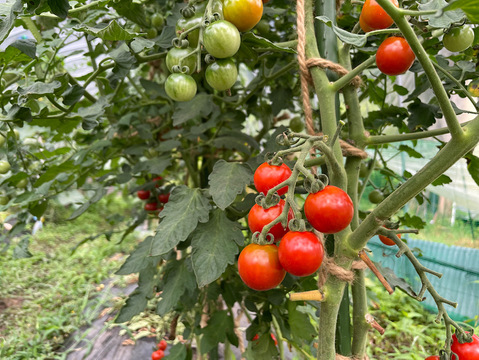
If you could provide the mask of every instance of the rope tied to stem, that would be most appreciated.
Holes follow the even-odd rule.
[[[319,272],[318,281],[318,288],[322,288],[325,284],[327,280],[330,275],[334,276],[340,280],[345,282],[352,283],[355,277],[354,270],[363,270],[367,268],[367,266],[362,260],[358,260],[354,261],[350,270],[345,269],[335,263],[334,259],[325,255],[322,265]]]
[[[306,60],[306,64],[308,68],[317,66],[322,68],[331,70],[340,76],[344,76],[350,72],[345,68],[339,64],[333,62],[329,60],[320,58],[311,58]],[[355,88],[359,88],[362,84],[362,80],[359,76],[355,76],[351,81],[351,83]]]

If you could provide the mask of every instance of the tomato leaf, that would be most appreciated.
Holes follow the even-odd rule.
[[[342,29],[342,28],[335,26],[330,19],[326,16],[318,16],[316,18],[332,29],[338,38],[345,43],[353,45],[357,47],[362,47],[366,44],[368,35],[354,34]]]
[[[175,305],[179,302],[186,290],[191,291],[196,288],[196,283],[194,275],[191,269],[190,262],[184,261],[179,262],[171,262],[169,270],[165,275],[163,281],[164,285],[162,289],[162,297],[157,306],[157,312],[161,317],[174,308]]]
[[[205,197],[202,190],[198,189],[191,189],[185,186],[180,186],[175,188],[172,192],[169,200],[160,214],[161,220],[156,232],[151,248],[150,253],[153,256],[165,254],[174,248],[179,243],[185,240],[197,226],[198,222],[203,223],[207,222],[209,218],[209,212],[211,208],[208,198]]]
[[[403,144],[398,147],[398,150],[403,151],[407,153],[409,157],[416,158],[423,158],[422,154],[416,151],[416,150],[409,146],[404,144]]]
[[[466,15],[471,22],[475,23],[479,23],[479,0],[458,0],[449,4],[449,5],[443,10],[449,12],[456,9],[461,9]]]
[[[244,164],[229,162],[221,159],[215,163],[212,173],[209,176],[210,193],[212,196],[213,200],[219,208],[223,210],[230,205],[235,200],[236,196],[242,193],[247,185],[251,184],[253,178],[253,174],[250,168]]]
[[[246,32],[242,37],[242,44],[247,45],[253,49],[253,50],[261,48],[262,49],[270,49],[273,51],[285,52],[290,53],[296,53],[295,49],[284,47],[279,46],[275,44],[269,40],[265,38],[258,36],[251,32]]]
[[[405,279],[398,277],[391,268],[386,267],[382,267],[379,262],[374,262],[374,263],[379,271],[384,277],[393,289],[398,288],[413,298],[417,298],[417,294],[411,286],[407,283]]]
[[[436,122],[436,116],[440,108],[436,105],[431,105],[423,103],[417,100],[410,104],[409,103],[408,109],[410,113],[408,120],[408,126],[410,130],[414,130],[423,128],[427,128],[432,125]]]
[[[99,187],[96,191],[92,198],[82,205],[72,213],[68,220],[72,220],[78,217],[86,211],[93,204],[101,200],[106,193],[106,188],[102,187]]]
[[[259,339],[254,341],[250,341],[246,350],[244,354],[243,354],[246,359],[276,359],[278,356],[278,350],[273,341],[269,333],[264,333],[260,335]]]
[[[203,335],[201,339],[201,351],[206,353],[213,349],[217,344],[225,342],[228,332],[229,334],[228,339],[232,337],[237,337],[234,333],[234,323],[233,318],[229,315],[227,310],[214,312],[210,319],[206,327],[202,329]]]
[[[467,164],[467,168],[471,176],[478,186],[479,184],[479,157],[476,156],[471,153],[470,153],[465,156],[465,157]]]
[[[399,217],[402,226],[405,226],[416,229],[422,229],[424,228],[426,224],[422,219],[423,218],[413,215],[412,217],[410,214],[406,213],[403,217]]]
[[[138,286],[130,295],[125,304],[120,311],[114,323],[122,323],[128,321],[145,309],[149,299],[151,299],[154,295],[154,291],[157,281],[156,277],[157,273],[157,268],[155,263],[150,263],[146,268],[140,271],[139,276]]]
[[[289,322],[291,333],[294,338],[298,339],[298,343],[304,340],[311,341],[315,336],[315,329],[311,323],[309,315],[300,311],[300,307],[297,303],[292,301],[288,301],[287,307],[288,305]]]
[[[444,174],[441,174],[438,178],[431,183],[431,185],[435,186],[439,186],[451,183],[452,181],[452,179],[448,176]]]
[[[26,237],[22,239],[21,239],[13,251],[13,258],[16,259],[29,258],[33,256],[29,250],[28,248],[29,246],[29,239],[30,238]]]
[[[428,15],[421,16],[428,21],[430,26],[437,28],[445,28],[449,27],[452,23],[460,22],[464,17],[464,12],[459,9],[448,11],[441,11],[438,9],[442,9],[448,6],[448,3],[444,0],[432,0],[426,3],[417,5],[420,11],[434,10],[438,10],[436,14]]]
[[[172,346],[169,350],[169,354],[165,356],[164,360],[186,360],[187,358],[187,353],[186,348],[184,344],[180,342]]]
[[[131,40],[136,37],[136,34],[123,29],[114,19],[106,26],[102,28],[91,27],[86,25],[79,26],[75,28],[76,31],[80,31],[101,39],[108,41],[122,41]]]
[[[12,29],[15,21],[17,17],[18,13],[20,13],[23,7],[22,0],[8,0],[0,3],[0,19],[1,17],[0,26],[0,44],[5,40]]]
[[[139,272],[148,266],[150,262],[156,264],[162,258],[159,256],[153,257],[149,256],[149,252],[153,238],[152,236],[148,236],[144,241],[142,241],[126,260],[121,267],[116,273],[118,275],[126,275]]]
[[[204,117],[208,117],[213,111],[217,109],[217,105],[214,104],[212,95],[202,94],[195,96],[192,100],[185,102],[180,102],[176,103],[176,108],[172,118],[173,118],[173,126],[177,126],[198,116]]]
[[[199,288],[217,280],[225,270],[228,264],[234,264],[235,258],[239,251],[238,245],[243,245],[244,241],[244,236],[237,223],[229,220],[223,211],[217,209],[211,213],[210,219],[207,223],[198,225],[192,236],[192,242],[191,244],[193,249],[192,256],[193,267]]]
[[[54,14],[63,19],[67,18],[68,13],[69,8],[70,9],[69,1],[67,0],[48,0],[47,2],[53,14]]]

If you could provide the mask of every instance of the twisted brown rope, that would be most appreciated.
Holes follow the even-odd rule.
[[[308,68],[311,67],[318,66],[322,68],[331,70],[338,74],[338,75],[343,76],[350,72],[345,68],[339,64],[333,62],[329,60],[320,58],[311,58],[306,60],[306,64]],[[362,82],[361,78],[359,76],[355,76],[351,81],[352,85],[357,88],[361,86]]]
[[[319,272],[318,281],[318,288],[322,288],[330,275],[334,276],[340,280],[350,283],[354,281],[355,276],[353,270],[362,270],[367,268],[367,266],[362,260],[358,260],[353,262],[351,270],[344,269],[344,268],[336,264],[333,258],[325,256]]]

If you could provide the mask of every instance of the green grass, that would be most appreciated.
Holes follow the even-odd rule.
[[[135,243],[134,237],[130,236],[118,245],[118,237],[113,236],[110,242],[103,236],[83,245],[72,255],[72,248],[86,237],[112,229],[112,225],[107,221],[110,215],[128,215],[130,206],[121,199],[110,196],[94,206],[90,212],[73,221],[64,220],[69,211],[57,206],[49,221],[48,215],[43,229],[32,240],[29,250],[34,255],[30,258],[12,259],[14,244],[6,254],[0,256],[0,299],[9,306],[0,313],[0,359],[50,359],[55,358],[66,337],[78,328],[93,319],[94,314],[85,310],[90,299],[96,295],[101,288],[100,283],[109,277],[123,263],[124,257],[113,256],[119,253],[130,253]]]

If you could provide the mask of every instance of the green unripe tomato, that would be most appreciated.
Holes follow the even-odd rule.
[[[156,37],[158,34],[158,32],[156,28],[152,28],[148,29],[147,33],[147,37],[148,39],[152,39]]]
[[[176,33],[178,36],[182,33],[188,30],[197,25],[201,24],[203,19],[201,14],[198,14],[188,19],[180,18],[177,22],[175,27],[176,29]],[[199,29],[197,29],[192,31],[187,34],[187,38],[189,42],[189,46],[194,48],[197,47],[199,38]]]
[[[24,189],[28,184],[28,179],[24,178],[26,179],[23,179],[18,182],[17,181],[16,187],[19,189]]]
[[[156,13],[151,16],[151,25],[157,28],[161,28],[163,26],[164,22],[164,18],[161,14],[157,13]]]
[[[362,178],[366,177],[368,173],[368,167],[363,161],[360,166],[359,175]]]
[[[132,28],[131,30],[136,33],[140,33],[141,31],[141,27],[137,24],[135,24]]]
[[[382,202],[384,199],[384,195],[380,190],[374,189],[376,190],[371,191],[368,196],[369,201],[374,204],[378,204]]]
[[[229,58],[230,59],[220,59],[213,63],[208,66],[205,72],[205,76],[206,80],[210,86],[214,89],[219,91],[223,91],[229,89],[233,86],[237,79],[238,73],[236,65],[233,60]]]
[[[195,81],[190,75],[179,73],[170,74],[165,83],[165,90],[168,96],[172,99],[176,101],[188,101],[192,99],[196,94],[197,90],[197,86]]]
[[[259,21],[259,22],[255,27],[255,28],[261,36],[262,35],[268,35],[270,32],[270,25],[268,21],[264,19],[263,19]]]
[[[291,119],[290,118],[289,127],[293,132],[297,132],[298,133],[304,130],[304,124],[300,117],[296,116]]]
[[[207,52],[216,58],[222,59],[234,56],[239,49],[241,42],[240,34],[237,28],[230,22],[223,20],[219,20],[209,25],[204,32],[203,44]]]
[[[474,32],[471,27],[466,25],[461,26],[453,28],[448,32],[444,35],[443,40],[444,47],[448,50],[452,52],[460,52],[465,50],[471,46],[474,40]]]
[[[11,166],[9,162],[4,160],[0,161],[0,174],[5,174],[10,170]]]
[[[0,147],[4,145],[6,141],[6,138],[2,135],[0,133]]]
[[[166,58],[166,64],[170,72],[173,72],[172,67],[179,64],[180,59],[184,57],[193,51],[193,49],[189,47],[187,48],[180,48],[172,47],[168,52]],[[187,74],[191,75],[196,69],[196,58],[195,53],[183,59],[181,66],[187,66],[189,70]]]
[[[7,204],[8,204],[9,200],[10,200],[8,196],[4,195],[0,195],[0,205],[3,206]]]

